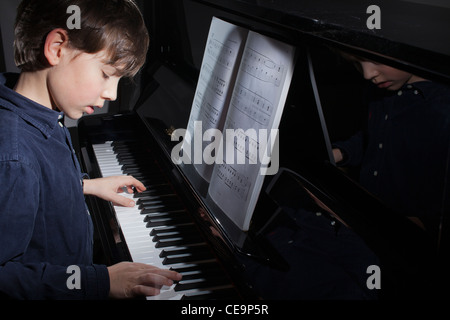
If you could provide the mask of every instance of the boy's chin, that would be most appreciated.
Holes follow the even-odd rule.
[[[64,113],[65,117],[66,117],[72,120],[78,120],[85,114],[80,112],[81,113]]]

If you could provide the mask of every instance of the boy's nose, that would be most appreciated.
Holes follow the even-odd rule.
[[[117,92],[119,80],[112,80],[104,90],[102,94],[102,98],[106,100],[113,101],[115,101],[117,98]]]
[[[363,71],[363,75],[366,80],[372,80],[378,76],[379,74],[379,72],[376,65],[371,62],[367,61],[364,61],[360,63]]]

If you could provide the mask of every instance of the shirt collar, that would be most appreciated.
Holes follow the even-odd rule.
[[[415,82],[411,84],[405,84],[400,90],[404,91],[408,90],[412,90],[415,94],[420,94],[425,98],[429,97],[432,93],[436,86],[436,84],[430,81],[425,80],[421,81]]]
[[[12,89],[18,80],[18,74],[12,73],[4,73],[0,75],[0,103],[1,107],[5,108],[15,113],[23,119],[38,129],[48,138],[49,138],[57,125],[63,118],[63,113],[50,109],[27,98],[19,94]]]

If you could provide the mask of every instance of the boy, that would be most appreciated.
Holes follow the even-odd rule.
[[[427,231],[434,239],[438,240],[440,221],[444,212],[444,204],[449,201],[448,183],[450,175],[449,171],[450,151],[450,87],[430,81],[405,71],[349,54],[342,54],[345,58],[353,62],[366,79],[372,82],[368,97],[368,114],[367,131],[358,133],[347,141],[335,143],[333,153],[337,164],[341,166],[360,166],[360,184],[377,196],[393,209],[408,217]]]
[[[22,71],[19,77],[7,74],[0,76],[0,179],[3,191],[0,196],[0,295],[20,299],[89,299],[124,298],[139,295],[155,295],[163,285],[170,285],[182,277],[177,273],[143,264],[127,262],[108,267],[92,264],[92,223],[84,201],[84,195],[94,195],[123,206],[135,205],[116,193],[125,185],[129,192],[146,190],[144,185],[132,177],[123,176],[101,179],[83,180],[68,131],[62,123],[63,115],[77,120],[84,113],[92,114],[95,107],[101,108],[105,100],[115,100],[119,78],[134,76],[144,63],[148,46],[148,34],[137,6],[132,0],[23,0],[18,9],[15,30],[15,62]],[[79,29],[67,27],[68,9],[71,5],[79,6],[81,22]]]

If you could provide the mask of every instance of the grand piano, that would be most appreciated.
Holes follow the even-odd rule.
[[[91,197],[87,200],[96,229],[97,260],[110,265],[124,260],[150,263],[182,272],[183,280],[164,291],[157,299],[260,299],[273,298],[261,289],[258,282],[281,293],[277,298],[286,299],[308,298],[308,292],[296,293],[295,272],[292,257],[280,252],[280,246],[268,240],[268,235],[288,224],[292,224],[289,208],[310,207],[312,196],[331,211],[330,223],[344,223],[378,260],[381,269],[382,289],[374,289],[378,299],[429,298],[448,298],[446,263],[449,251],[448,222],[450,208],[448,184],[443,192],[438,241],[408,219],[398,214],[359,185],[354,169],[336,167],[330,154],[330,143],[348,136],[360,129],[366,114],[361,105],[365,82],[353,67],[336,54],[336,50],[344,50],[375,61],[413,72],[431,80],[450,83],[449,7],[437,1],[379,1],[381,29],[369,28],[368,19],[373,14],[366,9],[372,4],[368,1],[226,0],[148,0],[139,2],[150,32],[151,44],[146,65],[134,81],[122,80],[119,86],[118,100],[109,104],[109,113],[83,117],[73,133],[82,167],[91,178],[119,174],[131,174],[145,183],[147,192],[127,195],[137,201],[136,208],[128,209],[115,207],[110,203]],[[276,175],[266,176],[253,215],[249,230],[242,231],[220,209],[209,202],[204,193],[205,182],[195,176],[189,166],[175,165],[171,159],[171,151],[177,142],[170,139],[173,129],[186,128],[212,17],[217,17],[295,46],[297,53],[295,70],[280,125],[280,170]],[[270,282],[272,272],[291,275],[292,283]],[[248,270],[250,265],[267,270],[267,278],[254,278]],[[343,297],[326,295],[327,299]],[[324,298],[312,295],[313,300]]]

